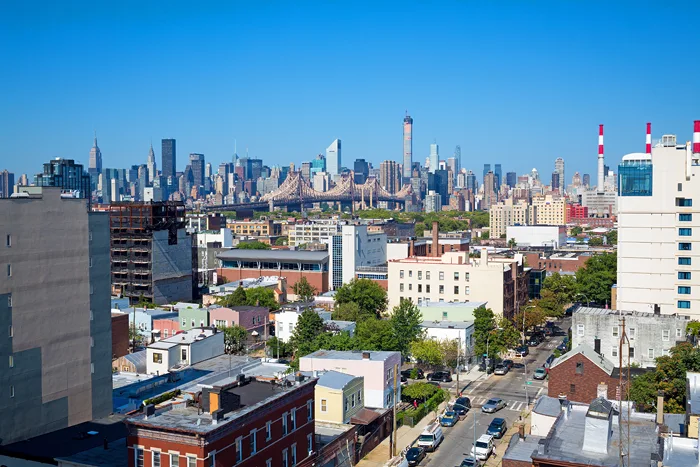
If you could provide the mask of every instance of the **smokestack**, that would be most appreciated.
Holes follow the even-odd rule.
[[[657,394],[657,411],[656,422],[658,425],[662,425],[664,421],[664,391],[659,391]]]
[[[700,120],[695,120],[694,122],[693,145],[693,146],[692,150],[693,154],[700,154]]]
[[[441,256],[438,249],[439,249],[439,224],[437,221],[433,221],[432,230],[432,245],[433,255],[431,256],[437,257]]]
[[[651,155],[651,123],[647,123],[646,134],[646,154]]]
[[[603,127],[602,123],[599,127],[598,155],[598,170],[597,193],[604,193],[604,158]]]

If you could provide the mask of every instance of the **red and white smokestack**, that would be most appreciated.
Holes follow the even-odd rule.
[[[646,130],[646,154],[651,155],[651,123],[647,123]]]
[[[598,152],[598,168],[597,193],[604,193],[604,147],[603,136],[604,132],[602,123],[599,127]]]
[[[700,154],[700,120],[695,120],[694,122],[693,145],[693,153],[696,154]]]

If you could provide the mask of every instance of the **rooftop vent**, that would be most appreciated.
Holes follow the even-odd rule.
[[[371,355],[370,352],[362,352],[362,356],[363,360],[370,360]]]

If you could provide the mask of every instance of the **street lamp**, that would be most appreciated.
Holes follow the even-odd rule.
[[[590,301],[587,296],[583,293],[577,293],[576,296],[577,298],[580,295],[584,297],[585,298],[587,302],[587,306],[590,307]]]

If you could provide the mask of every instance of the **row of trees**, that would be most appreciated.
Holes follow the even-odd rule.
[[[275,298],[274,291],[265,287],[257,287],[245,289],[243,287],[239,286],[233,293],[220,298],[217,302],[220,305],[225,307],[242,306],[260,306],[269,308],[272,310],[276,310],[280,308]]]

